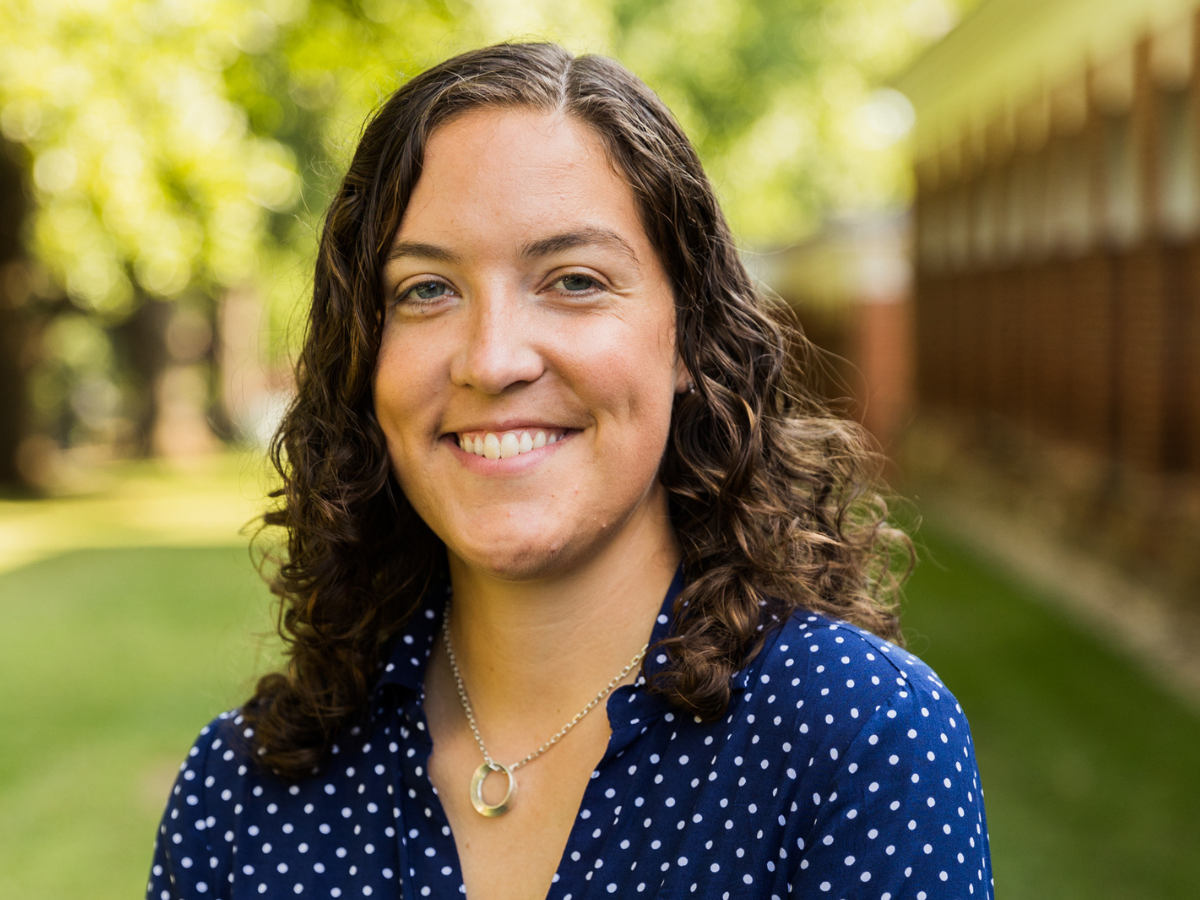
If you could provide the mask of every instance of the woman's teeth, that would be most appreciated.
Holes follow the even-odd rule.
[[[498,434],[493,432],[463,433],[458,436],[459,447],[464,451],[490,459],[508,458],[530,452],[561,440],[566,430],[537,430],[508,431]]]

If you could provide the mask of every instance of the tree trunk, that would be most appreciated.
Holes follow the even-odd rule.
[[[27,269],[21,237],[23,224],[30,208],[24,183],[20,149],[0,137],[0,485],[20,487],[24,481],[19,464],[19,451],[29,422],[26,402],[26,377],[30,354],[25,351],[31,331],[25,309],[29,294]]]
[[[131,316],[111,331],[117,356],[132,375],[132,386],[136,396],[136,408],[133,416],[135,428],[132,451],[135,456],[146,457],[154,455],[154,431],[160,415],[160,406],[156,388],[160,378],[170,360],[166,342],[166,331],[174,308],[170,302],[143,297],[141,304]]]

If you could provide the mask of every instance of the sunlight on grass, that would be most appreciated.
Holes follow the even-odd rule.
[[[70,549],[89,547],[149,546],[216,546],[246,543],[241,531],[262,510],[265,496],[273,483],[261,454],[230,452],[199,459],[182,468],[158,460],[116,464],[91,473],[89,491],[71,496],[34,500],[0,500],[0,572]]]

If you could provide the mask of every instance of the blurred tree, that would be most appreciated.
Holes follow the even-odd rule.
[[[533,0],[7,0],[0,8],[0,131],[22,147],[29,197],[13,178],[0,182],[0,200],[16,223],[27,204],[20,240],[33,264],[31,299],[18,311],[0,304],[0,342],[23,349],[5,356],[33,362],[26,389],[32,413],[22,419],[0,408],[0,481],[13,477],[18,431],[52,438],[57,445],[107,443],[134,452],[153,452],[171,390],[199,381],[214,409],[221,301],[233,290],[265,300],[273,354],[284,358],[296,337],[288,327],[303,296],[320,216],[367,113],[406,77],[466,47],[505,38],[550,37],[574,49],[614,54],[645,78],[671,104],[703,154],[738,232],[754,246],[793,241],[815,228],[826,209],[891,204],[904,198],[908,185],[899,146],[912,114],[902,97],[876,88],[878,82],[954,23],[965,0],[578,0],[570,5]],[[209,322],[208,341],[173,339],[199,311]],[[25,370],[10,365],[0,377],[20,381]],[[210,416],[218,431],[231,425]]]
[[[16,463],[20,435],[24,432],[26,415],[25,368],[26,322],[21,310],[28,292],[22,237],[20,227],[26,216],[26,193],[22,184],[23,172],[23,155],[16,146],[0,138],[0,484],[18,481],[20,476]]]
[[[156,382],[164,363],[165,328],[180,297],[216,298],[224,288],[256,277],[257,250],[268,238],[268,216],[292,208],[300,192],[294,154],[286,144],[251,128],[246,110],[230,100],[223,72],[232,61],[262,43],[263,13],[237,2],[138,2],[134,0],[9,0],[0,10],[0,125],[5,137],[28,148],[35,211],[23,229],[28,250],[45,276],[46,289],[27,306],[25,320],[55,319],[55,327],[25,329],[40,339],[31,383],[32,428],[63,443],[123,442],[132,450],[147,452],[157,407]],[[122,330],[138,337],[115,346],[110,338]]]
[[[911,109],[904,98],[878,86],[932,39],[939,37],[958,20],[960,4],[947,0],[616,0],[612,6],[614,22],[611,50],[660,92],[688,129],[721,193],[736,232],[753,247],[793,242],[811,232],[831,208],[845,211],[893,205],[905,201],[909,188],[906,161],[898,146],[911,124]],[[883,121],[874,111],[890,102],[899,121]]]

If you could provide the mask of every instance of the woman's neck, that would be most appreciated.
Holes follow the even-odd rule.
[[[476,715],[494,753],[506,757],[507,744],[519,756],[571,718],[621,670],[645,644],[680,560],[680,551],[663,502],[660,508],[621,529],[617,535],[583,564],[533,580],[509,581],[479,570],[450,555],[453,597],[450,627],[455,654]]]

